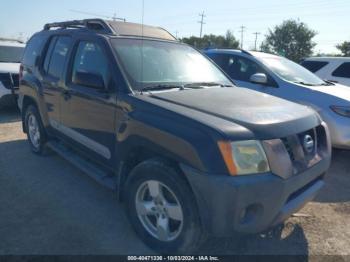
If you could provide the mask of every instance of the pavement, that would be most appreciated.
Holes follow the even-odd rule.
[[[14,109],[0,110],[0,255],[12,254],[17,255],[91,255],[117,255],[124,254],[141,255],[154,254],[138,238],[133,231],[124,213],[123,206],[117,202],[115,193],[101,186],[66,161],[53,153],[43,156],[38,156],[31,153],[25,135],[22,131],[19,113]],[[347,255],[350,260],[350,151],[334,150],[331,168],[326,180],[327,184],[317,198],[308,204],[294,216],[287,220],[284,225],[259,235],[238,236],[222,239],[211,238],[199,249],[201,254],[218,254],[311,255]],[[339,261],[346,261],[346,257],[342,257]]]

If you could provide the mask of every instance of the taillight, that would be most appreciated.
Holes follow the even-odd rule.
[[[19,81],[21,81],[23,76],[23,66],[21,63],[19,71]]]

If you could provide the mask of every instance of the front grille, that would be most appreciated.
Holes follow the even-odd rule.
[[[0,81],[4,86],[4,87],[8,89],[12,89],[12,87],[16,88],[19,87],[19,74],[4,73],[0,73]]]
[[[282,138],[281,139],[286,150],[287,151],[293,166],[293,173],[297,174],[304,171],[308,168],[312,166],[321,160],[323,155],[327,150],[327,142],[324,127],[321,125],[317,127],[297,134]]]
[[[293,150],[292,146],[289,143],[287,138],[283,138],[281,139],[289,155],[292,162],[295,161]]]

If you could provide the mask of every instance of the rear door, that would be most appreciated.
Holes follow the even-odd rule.
[[[60,116],[60,107],[61,95],[63,88],[63,70],[67,61],[68,56],[72,41],[71,36],[58,36],[58,35],[50,38],[46,53],[45,58],[41,67],[41,71],[43,88],[43,92],[45,104],[50,123],[56,130],[61,121]]]
[[[66,84],[65,89],[61,98],[61,119],[62,121],[61,130],[70,141],[74,143],[95,160],[109,166],[113,164],[113,156],[115,152],[116,139],[115,134],[116,91],[114,81],[112,77],[111,66],[108,57],[112,56],[109,54],[105,44],[102,40],[88,38],[76,40],[74,50],[71,57],[68,70],[66,74]],[[103,84],[99,87],[93,86],[87,81],[80,76],[99,76],[102,80]]]

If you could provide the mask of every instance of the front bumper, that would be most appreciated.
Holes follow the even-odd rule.
[[[249,233],[257,233],[265,230],[283,221],[305,205],[308,201],[312,200],[324,185],[324,176],[330,164],[330,155],[302,173],[293,176],[287,179],[284,179],[271,173],[243,176],[236,176],[205,174],[199,172],[185,165],[181,165],[182,170],[187,175],[188,179],[196,198],[203,226],[207,229],[208,233],[215,236],[230,236],[236,232]]]

